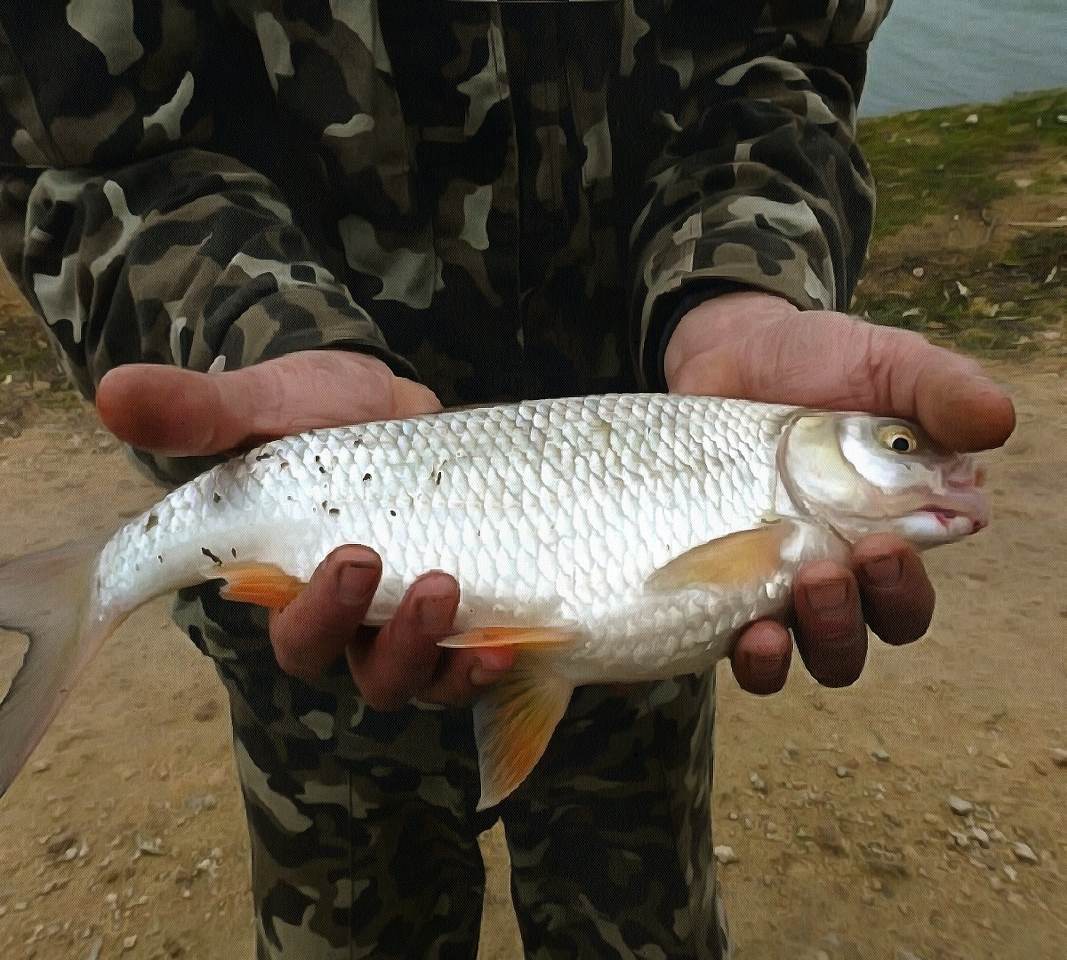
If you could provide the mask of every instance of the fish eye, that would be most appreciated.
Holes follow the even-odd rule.
[[[887,448],[897,453],[906,454],[915,452],[918,447],[918,440],[914,433],[907,427],[900,425],[895,425],[881,429],[879,435],[880,442]]]

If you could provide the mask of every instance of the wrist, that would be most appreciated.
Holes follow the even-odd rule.
[[[800,312],[796,306],[782,297],[757,290],[746,290],[722,294],[704,301],[687,312],[678,322],[665,348],[663,367],[668,390],[673,390],[680,370],[695,356],[707,352],[740,335],[750,334],[755,325],[773,322]]]

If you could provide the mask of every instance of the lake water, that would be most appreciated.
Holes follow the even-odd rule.
[[[859,113],[872,115],[961,103],[999,100],[1019,92],[1067,86],[1067,0],[895,0],[890,14],[878,32],[871,48],[867,82]]]

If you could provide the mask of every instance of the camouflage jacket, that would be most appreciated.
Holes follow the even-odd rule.
[[[864,258],[874,209],[871,176],[855,143],[855,105],[863,83],[868,45],[891,0],[595,0],[495,3],[472,0],[0,0],[0,254],[43,320],[85,396],[111,366],[138,360],[202,369],[231,369],[295,350],[327,347],[367,351],[436,389],[445,404],[662,386],[662,347],[682,301],[738,286],[770,290],[805,308],[846,308]],[[198,465],[159,460],[156,472],[176,481]]]

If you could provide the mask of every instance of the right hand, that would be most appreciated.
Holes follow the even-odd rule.
[[[394,376],[382,361],[362,354],[324,350],[299,352],[231,372],[211,374],[152,364],[129,364],[112,369],[100,382],[95,399],[103,424],[121,440],[137,448],[171,456],[201,456],[246,449],[272,439],[313,429],[437,412],[442,407],[434,392],[412,381]],[[450,632],[460,596],[456,579],[440,571],[428,572],[411,584],[392,619],[378,631],[361,627],[381,576],[381,560],[371,548],[346,544],[334,550],[315,570],[307,587],[286,608],[270,614],[269,633],[279,666],[288,674],[311,681],[344,654],[354,681],[368,705],[377,710],[398,709],[412,700],[449,705],[466,704],[511,667],[515,653],[505,648],[474,651],[443,650],[436,643]]]

